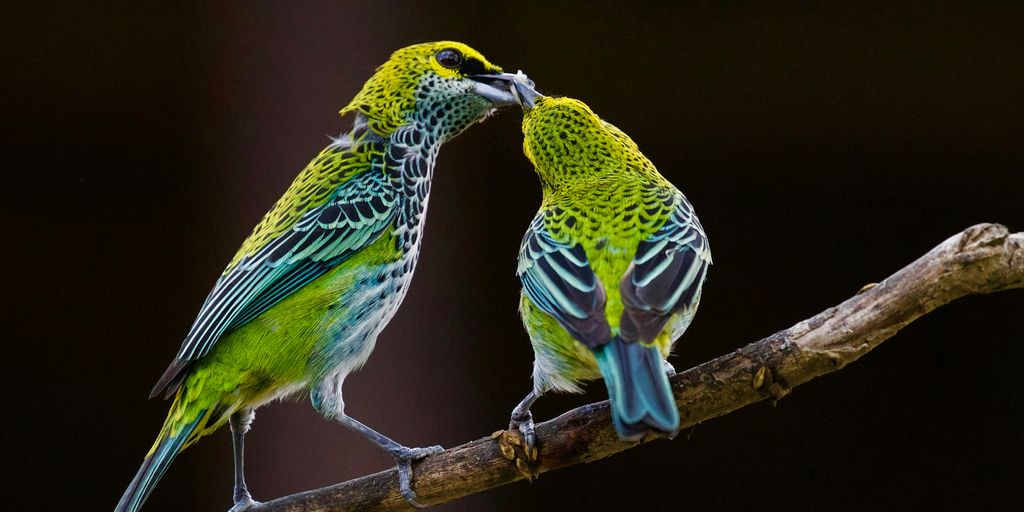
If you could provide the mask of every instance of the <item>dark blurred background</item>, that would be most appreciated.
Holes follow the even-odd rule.
[[[813,1],[766,8],[746,2],[681,6],[608,4],[374,2],[117,5],[6,3],[0,20],[3,106],[0,221],[5,227],[0,318],[4,325],[4,452],[7,510],[111,510],[163,422],[167,404],[145,396],[175,352],[214,279],[256,222],[312,156],[351,123],[335,114],[393,49],[417,42],[451,38],[469,43],[509,70],[524,69],[545,92],[577,96],[627,132],[695,205],[716,256],[701,309],[672,362],[682,370],[775,332],[847,298],[867,282],[880,280],[970,224],[997,221],[1024,230],[1024,8],[995,3],[837,4]],[[991,510],[1019,508],[1024,496],[1024,402],[1019,365],[1024,353],[1024,291],[963,299],[916,322],[858,363],[797,390],[777,405],[759,404],[700,426],[672,442],[655,442],[601,462],[559,471],[439,507],[449,511],[675,509],[700,510]],[[507,111],[454,141],[441,152],[423,255],[411,292],[365,368],[346,381],[347,412],[408,445],[458,445],[499,429],[530,384],[531,352],[516,313],[518,285],[514,272],[519,239],[539,202],[539,187],[520,150],[519,113]],[[262,408],[249,438],[249,481],[256,498],[265,500],[390,468],[392,460],[366,441],[319,417],[304,400]],[[230,438],[225,429],[181,455],[149,502],[148,511],[227,510],[231,501]],[[540,420],[606,395],[598,382],[586,396],[545,397],[533,411]]]

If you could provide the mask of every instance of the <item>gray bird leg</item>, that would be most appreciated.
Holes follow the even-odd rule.
[[[389,453],[396,461],[399,474],[399,483],[402,496],[413,506],[417,508],[425,507],[416,501],[416,495],[411,486],[412,478],[411,463],[427,456],[442,452],[444,447],[434,446],[423,448],[411,448],[403,446],[344,413],[344,403],[341,396],[341,390],[344,378],[344,374],[323,380],[314,387],[310,395],[313,407],[325,417],[337,421],[346,427],[362,435],[375,444]]]
[[[345,426],[359,433],[392,455],[396,461],[399,473],[400,490],[403,497],[413,506],[417,508],[426,508],[416,501],[416,495],[411,486],[412,477],[411,462],[442,452],[444,448],[438,445],[424,448],[411,448],[403,446],[344,413],[332,415],[334,418]]]
[[[229,418],[229,425],[232,433],[234,469],[234,482],[233,499],[234,505],[229,512],[241,512],[256,504],[247,488],[244,477],[244,436],[250,429],[255,416],[253,408],[244,408],[232,414]]]
[[[532,415],[530,410],[533,404],[542,396],[542,392],[534,389],[516,406],[512,412],[509,427],[510,430],[519,430],[523,437],[524,442],[526,446],[526,452],[532,454],[536,445],[536,437]]]

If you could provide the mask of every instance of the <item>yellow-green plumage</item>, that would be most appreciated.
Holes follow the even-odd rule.
[[[226,413],[200,423],[202,430],[197,430],[184,447],[222,426],[227,420],[227,412],[261,405],[269,401],[304,390],[312,376],[324,371],[325,356],[334,341],[335,325],[352,315],[352,305],[342,306],[343,299],[360,280],[375,277],[378,269],[399,260],[402,256],[388,237],[382,237],[340,265],[286,297],[262,314],[221,338],[205,356],[196,362],[178,390],[170,413],[178,415],[171,424],[178,426],[185,425],[201,411],[224,407]]]
[[[542,204],[522,243],[518,272],[524,286],[519,309],[535,350],[534,385],[537,396],[549,390],[577,392],[581,381],[603,377],[607,383],[620,436],[633,439],[647,429],[671,432],[679,425],[661,363],[696,312],[706,271],[711,259],[704,232],[684,195],[663,177],[626,134],[600,118],[583,103],[575,99],[539,97],[533,105],[524,105],[524,153],[534,165],[543,190]]]
[[[264,247],[272,240],[289,230],[297,219],[314,207],[324,204],[329,196],[343,183],[356,174],[372,168],[375,161],[379,166],[383,159],[381,147],[370,144],[354,145],[351,152],[341,155],[332,147],[326,148],[302,170],[282,196],[264,216],[243,243],[222,274],[230,272],[243,258],[251,256]]]
[[[362,433],[401,460],[421,457],[431,451],[405,448],[346,416],[340,389],[346,375],[366,362],[379,334],[403,300],[418,256],[434,163],[440,146],[500,106],[512,103],[511,93],[491,86],[499,69],[465,44],[448,41],[415,45],[396,51],[341,113],[356,113],[351,132],[335,140],[309,163],[245,241],[214,286],[176,357],[152,392],[175,397],[163,429],[116,511],[137,511],[176,454],[230,420],[236,443],[236,511],[252,504],[241,474],[241,436],[248,430],[253,409],[272,400],[307,392],[320,413]],[[402,491],[410,500],[413,494],[405,481]]]

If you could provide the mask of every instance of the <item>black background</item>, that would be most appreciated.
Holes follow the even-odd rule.
[[[240,242],[310,157],[351,123],[335,114],[393,49],[417,42],[450,38],[467,42],[510,71],[523,68],[544,92],[577,96],[625,131],[692,201],[709,235],[715,259],[700,311],[672,361],[687,368],[802,320],[888,275],[963,228],[985,220],[1024,230],[1024,9],[985,3],[838,6],[829,2],[676,6],[604,4],[393,3],[355,3],[114,6],[7,4],[0,19],[3,107],[0,203],[5,289],[0,302],[4,333],[3,465],[8,510],[111,510],[164,420],[166,404],[144,398],[176,350],[207,291]],[[604,461],[560,471],[443,506],[441,510],[584,510],[651,509],[719,510],[1012,509],[1021,507],[1024,424],[1020,362],[1024,353],[1023,291],[960,300],[920,320],[853,366],[797,389],[774,408],[764,403],[697,427],[687,439],[653,443]],[[424,248],[411,292],[365,368],[346,382],[347,412],[408,445],[456,445],[499,429],[530,384],[531,354],[516,314],[518,283],[513,273],[519,239],[539,201],[539,186],[520,149],[519,113],[509,110],[465,134],[441,151]],[[386,469],[391,459],[359,437],[318,417],[305,400],[261,408],[249,442],[249,483],[257,499],[268,499]],[[145,510],[227,510],[231,500],[230,440],[225,429],[181,455]],[[545,397],[533,410],[540,420],[605,395],[598,383],[584,396]]]

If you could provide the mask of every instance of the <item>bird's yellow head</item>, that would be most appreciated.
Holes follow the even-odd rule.
[[[524,117],[522,127],[524,135],[523,151],[534,166],[545,190],[549,191],[565,184],[616,173],[622,176],[652,176],[657,173],[652,163],[644,156],[631,138],[613,125],[603,120],[587,105],[580,100],[564,97],[546,97],[536,93],[530,94],[519,85],[517,97],[524,108]]]
[[[494,109],[515,103],[509,80],[501,75],[501,68],[491,63],[481,54],[465,44],[449,41],[416,44],[395,51],[387,62],[380,66],[351,102],[340,111],[342,115],[356,111],[366,116],[370,129],[383,136],[388,136],[400,126],[411,123],[418,123],[430,133],[434,133],[442,141],[452,138],[473,123],[483,118]]]

